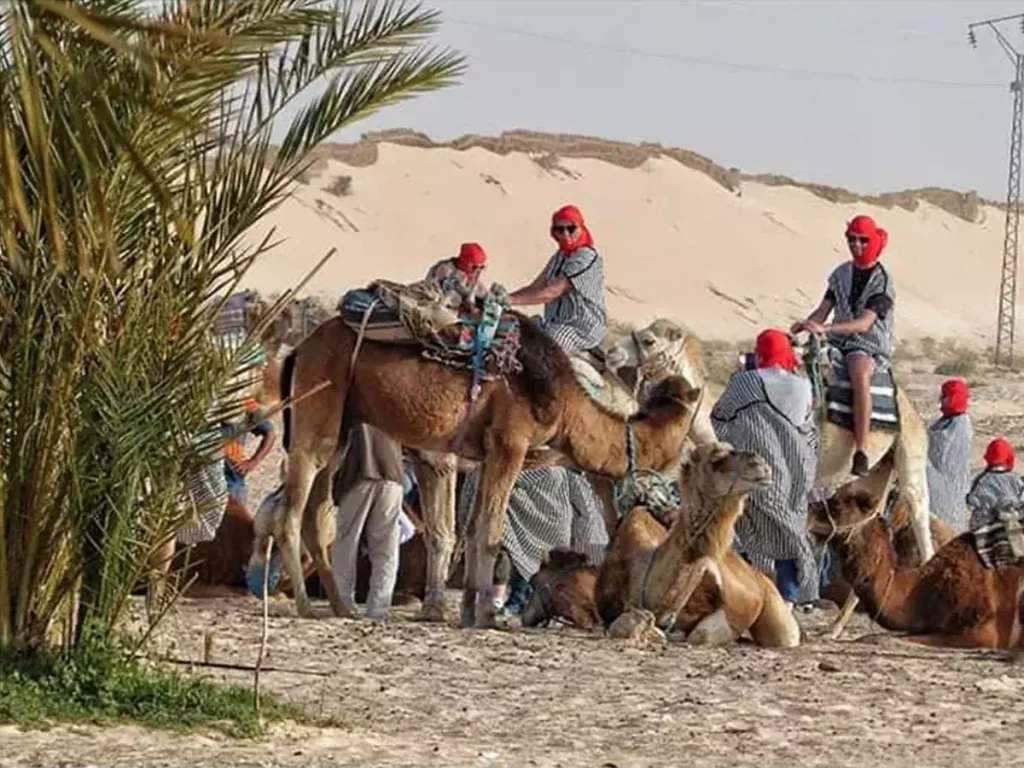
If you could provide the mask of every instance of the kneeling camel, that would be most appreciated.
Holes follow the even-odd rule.
[[[933,646],[1003,649],[1024,647],[1021,628],[1024,617],[1024,568],[1012,566],[986,570],[979,558],[970,533],[960,535],[942,547],[923,565],[901,568],[881,512],[893,462],[887,457],[867,477],[843,487],[824,505],[812,507],[808,525],[813,534],[833,536],[844,576],[876,622],[886,629],[909,633],[907,640]]]
[[[757,454],[737,451],[721,443],[697,447],[680,472],[683,502],[668,530],[643,507],[637,507],[626,516],[600,569],[592,569],[556,551],[533,580],[535,591],[524,615],[523,624],[530,627],[557,616],[586,629],[597,625],[599,620],[608,626],[626,610],[637,607],[652,611],[661,621],[687,633],[690,642],[701,644],[727,644],[746,632],[761,646],[792,647],[799,644],[799,626],[772,582],[731,550],[735,523],[750,492],[771,480],[768,465]]]

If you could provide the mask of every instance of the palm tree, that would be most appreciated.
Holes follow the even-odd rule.
[[[218,345],[211,331],[218,307],[254,261],[277,245],[271,235],[252,248],[242,236],[286,197],[314,148],[342,127],[390,104],[455,82],[465,66],[459,54],[427,45],[440,20],[435,12],[397,0],[329,4],[315,0],[101,0],[12,0],[0,16],[0,652],[110,639],[151,554],[187,520],[186,479],[219,451],[219,423],[240,410],[236,379],[250,346],[230,351]],[[270,144],[274,125],[286,127],[279,147]]]

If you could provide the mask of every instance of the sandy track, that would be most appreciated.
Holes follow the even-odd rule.
[[[328,619],[304,621],[291,617],[288,601],[274,601],[268,666],[327,673],[327,677],[275,671],[265,676],[267,688],[337,721],[339,727],[278,726],[260,741],[233,740],[217,734],[183,736],[128,727],[77,726],[26,732],[0,727],[0,766],[47,765],[547,765],[912,765],[1022,765],[1024,667],[992,652],[937,652],[876,634],[870,642],[810,640],[793,651],[764,650],[745,644],[723,649],[697,649],[678,644],[652,649],[563,630],[467,631],[409,621],[407,611],[388,624]],[[253,663],[259,640],[258,603],[249,597],[185,602],[162,630],[156,646],[181,658],[200,658],[205,630],[215,634],[214,661]],[[850,638],[873,632],[866,618],[857,617]],[[247,682],[246,673],[210,671],[213,678]],[[825,622],[817,618],[806,625],[813,635]]]

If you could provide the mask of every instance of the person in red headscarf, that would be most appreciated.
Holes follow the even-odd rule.
[[[426,279],[440,283],[448,303],[457,308],[471,304],[477,298],[483,297],[487,292],[480,281],[488,260],[486,252],[480,244],[473,242],[466,242],[461,245],[457,257],[440,260],[427,271]]]
[[[512,306],[544,305],[542,324],[546,332],[570,355],[598,347],[603,341],[607,327],[603,261],[594,246],[594,241],[577,206],[567,205],[556,211],[552,217],[550,233],[558,245],[558,249],[541,272],[530,284],[511,293],[509,299]]]
[[[1024,505],[1024,480],[1015,471],[1015,454],[1013,446],[1003,436],[990,441],[985,453],[986,468],[976,477],[966,498],[966,504],[971,513],[970,522],[970,529],[975,530],[996,521],[1000,508],[1009,505],[1017,508],[1019,512]]]
[[[866,215],[858,215],[849,222],[846,229],[846,240],[852,258],[837,267],[830,276],[826,293],[821,303],[808,318],[793,325],[792,332],[805,331],[827,335],[830,343],[840,356],[837,362],[848,370],[853,392],[853,428],[856,446],[852,469],[853,475],[864,476],[869,472],[868,460],[864,449],[870,426],[871,402],[871,378],[875,371],[886,371],[890,367],[893,340],[894,302],[893,284],[888,272],[879,260],[888,240],[887,232]],[[825,324],[830,314],[834,315],[832,323]]]
[[[967,526],[965,499],[970,487],[969,467],[971,456],[973,432],[968,410],[970,395],[969,387],[964,379],[949,379],[942,384],[940,394],[941,417],[929,426],[929,446],[927,475],[931,513],[948,524],[956,531],[963,531]]]
[[[772,479],[770,486],[757,490],[748,497],[744,513],[736,524],[736,548],[756,567],[775,579],[781,595],[788,603],[813,609],[819,597],[820,576],[817,560],[806,529],[808,494],[814,481],[817,460],[812,417],[812,392],[809,379],[797,374],[798,362],[788,335],[781,330],[769,329],[759,334],[755,343],[754,368],[734,373],[712,411],[711,420],[718,440],[732,444],[735,448],[759,453],[771,467]]]

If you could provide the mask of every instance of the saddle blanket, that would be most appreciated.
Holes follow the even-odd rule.
[[[976,529],[970,533],[978,555],[985,568],[992,569],[1007,565],[1020,566],[1024,563],[1024,526],[1022,526],[1022,514],[1024,507],[1018,504],[1002,505],[995,513],[996,520]]]
[[[870,386],[872,406],[870,428],[874,430],[897,431],[899,424],[899,415],[896,400],[896,386],[891,370],[875,371],[872,377]],[[853,430],[853,393],[848,371],[843,365],[834,367],[835,379],[826,390],[827,421],[848,430]]]
[[[364,329],[365,339],[387,343],[420,345],[424,358],[447,365],[475,371],[481,380],[493,380],[519,371],[520,324],[517,315],[503,313],[498,293],[483,300],[483,310],[457,312],[434,302],[432,296],[417,293],[418,285],[410,287],[409,293],[405,293],[402,286],[379,282],[367,289],[353,290],[346,293],[338,306],[344,322],[355,330]],[[396,294],[400,303],[395,303]]]

